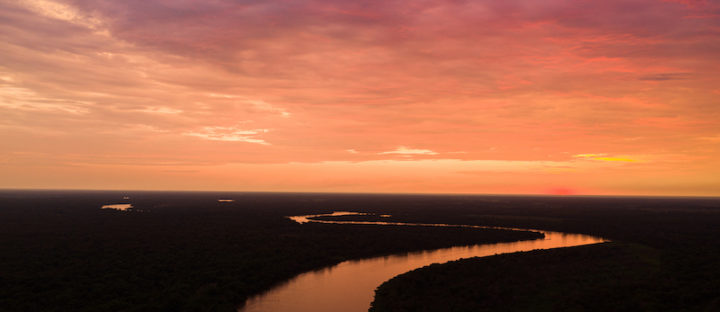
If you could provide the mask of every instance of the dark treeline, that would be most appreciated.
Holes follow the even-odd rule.
[[[668,311],[707,310],[707,303],[687,302],[681,306],[663,301],[672,299],[664,296],[677,296],[672,284],[656,284],[663,279],[663,269],[655,250],[637,244],[607,243],[468,259],[433,265],[409,272],[392,279],[378,288],[371,311],[611,311]]]
[[[4,191],[0,193],[0,311],[232,311],[248,297],[302,272],[317,269],[349,259],[459,245],[538,238],[538,233],[466,229],[309,224],[298,225],[284,216],[330,212],[338,210],[364,211],[404,205],[408,211],[436,206],[438,197],[367,195],[195,193]],[[101,204],[132,202],[136,211],[100,210]],[[234,203],[217,203],[218,198],[235,198]],[[126,194],[131,200],[122,200]]]
[[[457,197],[438,204],[436,209],[421,207],[409,210],[399,207],[383,209],[383,213],[394,214],[390,219],[375,216],[335,217],[346,220],[375,220],[424,223],[431,222],[490,225],[543,229],[599,235],[615,241],[607,244],[472,259],[428,267],[398,276],[377,289],[372,311],[437,311],[439,306],[444,311],[681,311],[720,311],[720,198],[670,198],[494,197]]]

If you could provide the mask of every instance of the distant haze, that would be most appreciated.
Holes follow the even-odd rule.
[[[364,1],[46,0],[0,1],[0,188],[39,188],[449,193],[720,195],[720,4],[716,1],[671,0],[547,1]]]

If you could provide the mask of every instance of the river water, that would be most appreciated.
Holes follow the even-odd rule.
[[[304,273],[262,294],[248,299],[245,305],[238,310],[242,312],[301,312],[305,311],[322,312],[354,312],[367,311],[373,299],[374,291],[379,285],[397,275],[435,263],[442,263],[464,258],[488,256],[505,253],[584,245],[605,242],[603,238],[586,235],[527,229],[512,229],[536,231],[545,234],[545,239],[454,247],[397,255],[393,255],[357,260],[344,261],[336,265],[319,270]],[[294,216],[289,218],[299,223],[312,222],[342,224],[376,224],[392,226],[457,226],[459,225],[380,222],[331,221],[310,219],[319,216],[356,215],[360,213],[344,212],[336,212],[332,214]],[[462,227],[481,228],[510,229],[508,228],[462,225]]]

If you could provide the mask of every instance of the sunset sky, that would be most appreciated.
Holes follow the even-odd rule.
[[[587,1],[556,0],[450,1],[247,0],[0,0],[0,188],[361,192],[670,195],[720,195],[720,1],[621,0]]]

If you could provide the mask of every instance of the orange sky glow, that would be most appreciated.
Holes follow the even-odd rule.
[[[239,0],[0,0],[0,188],[445,193],[583,194],[594,195],[687,195],[720,196],[720,1],[644,0],[572,1],[568,0],[387,1],[305,0],[267,1]]]

